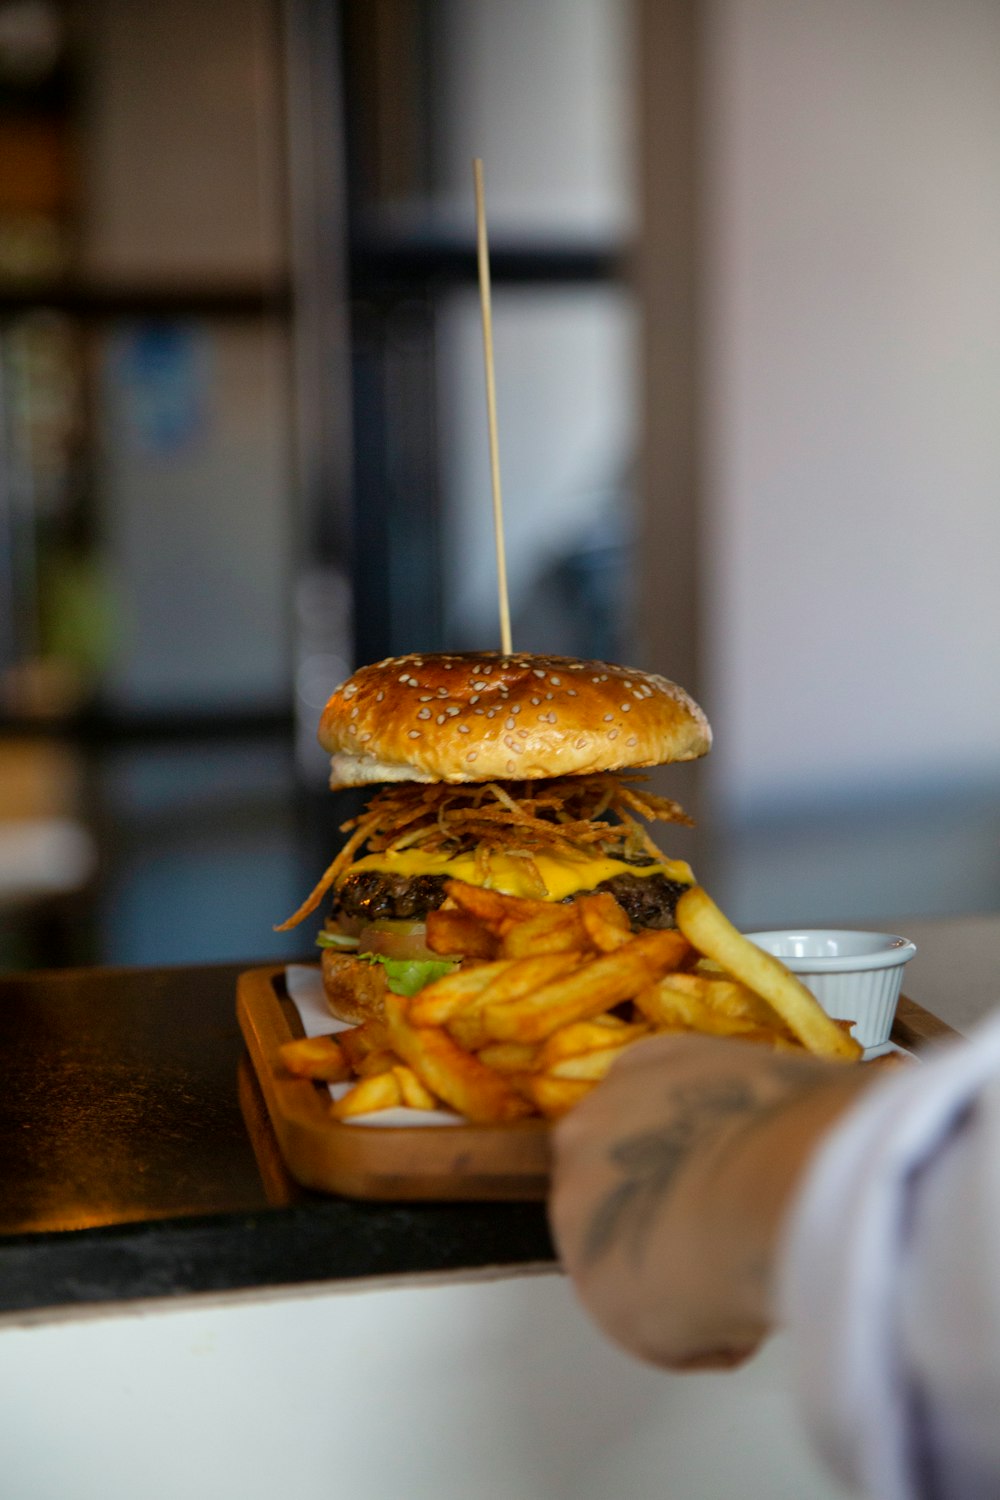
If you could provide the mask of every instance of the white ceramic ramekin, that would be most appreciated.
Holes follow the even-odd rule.
[[[852,1021],[852,1033],[865,1050],[887,1044],[901,989],[903,967],[917,952],[914,944],[901,936],[863,931],[800,928],[747,933],[748,937],[758,946],[777,957],[802,980],[832,1017]]]

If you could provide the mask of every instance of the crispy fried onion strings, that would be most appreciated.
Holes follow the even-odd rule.
[[[325,894],[353,862],[358,850],[367,843],[369,853],[414,849],[451,856],[473,852],[484,884],[488,882],[490,857],[495,854],[521,858],[543,897],[546,889],[532,855],[545,853],[572,857],[584,853],[630,859],[646,856],[658,861],[664,858],[638,819],[688,824],[692,822],[675,801],[635,788],[645,777],[624,778],[607,773],[532,781],[463,785],[402,783],[385,787],[372,798],[364,813],[340,826],[349,837],[304,904],[275,931],[290,930],[316,909]]]

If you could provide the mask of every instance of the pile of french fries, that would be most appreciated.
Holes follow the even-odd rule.
[[[845,1024],[832,1020],[794,974],[739,933],[700,886],[689,887],[677,901],[675,930],[632,931],[625,911],[609,893],[591,893],[564,904],[513,897],[453,880],[445,906],[428,916],[428,946],[437,953],[462,956],[462,965],[410,998],[387,993],[385,1015],[330,1036],[294,1041],[282,1047],[282,1061],[291,1074],[332,1083],[353,1080],[353,1086],[331,1104],[331,1114],[341,1122],[402,1105],[421,1110],[447,1108],[478,1124],[508,1123],[532,1116],[560,1118],[597,1084],[625,1048],[646,1037],[667,1032],[709,1033],[849,1061],[861,1055]]]

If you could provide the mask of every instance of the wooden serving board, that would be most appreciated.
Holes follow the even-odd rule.
[[[304,1187],[359,1198],[390,1201],[435,1200],[542,1200],[546,1195],[549,1171],[549,1124],[540,1119],[499,1126],[459,1125],[417,1127],[372,1127],[336,1121],[329,1114],[330,1095],[324,1085],[290,1076],[280,1063],[279,1046],[303,1034],[295,1004],[287,996],[283,966],[247,970],[238,980],[237,1014],[283,1160],[291,1176]],[[955,1034],[949,1026],[904,996],[900,999],[892,1040],[911,1051],[925,1043]]]
[[[548,1124],[538,1119],[503,1126],[451,1125],[410,1128],[355,1125],[330,1118],[330,1096],[324,1085],[291,1077],[280,1064],[279,1046],[303,1033],[295,1006],[287,997],[282,966],[248,971],[238,978],[237,1014],[284,1160],[292,1176],[304,1187],[361,1198],[387,1200],[542,1200],[546,1194],[549,1167]]]

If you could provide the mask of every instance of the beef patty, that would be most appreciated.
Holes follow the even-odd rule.
[[[406,876],[374,870],[363,870],[347,878],[336,888],[331,916],[341,914],[366,922],[385,920],[422,921],[428,912],[441,906],[446,897],[446,877],[435,875]],[[599,884],[594,889],[611,893],[628,914],[633,929],[674,927],[674,907],[686,886],[659,873],[644,876],[621,873]]]

